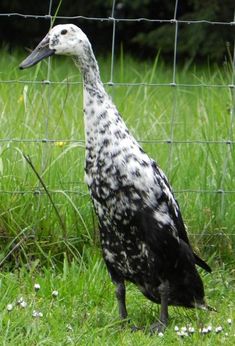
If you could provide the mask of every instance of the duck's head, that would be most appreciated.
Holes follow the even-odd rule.
[[[76,26],[72,24],[66,24],[62,25],[58,25],[52,28],[49,32],[44,38],[32,52],[20,65],[20,69],[24,69],[32,66],[36,64],[40,61],[54,54],[63,55],[69,55],[73,56],[75,55],[79,55],[86,45],[89,44],[87,37],[81,29]]]

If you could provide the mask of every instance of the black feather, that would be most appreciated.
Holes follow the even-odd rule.
[[[196,254],[194,252],[195,263],[199,266],[206,271],[210,273],[212,272],[212,270],[209,265]]]

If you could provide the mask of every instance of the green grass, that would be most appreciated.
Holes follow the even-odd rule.
[[[39,271],[37,267],[37,262],[32,263],[30,271],[24,268],[19,271],[8,273],[0,274],[0,291],[1,295],[0,318],[0,345],[7,345],[99,345],[159,345],[219,345],[224,344],[233,346],[235,339],[235,316],[234,303],[235,299],[234,280],[231,275],[231,271],[224,267],[215,271],[212,275],[203,274],[209,304],[215,307],[218,311],[209,313],[204,311],[170,308],[170,317],[169,326],[162,338],[157,335],[150,336],[149,328],[159,315],[159,310],[158,306],[146,300],[138,290],[131,283],[127,287],[127,300],[130,322],[123,325],[119,320],[113,286],[102,261],[98,253],[88,251],[83,254],[83,261],[69,265],[66,259],[61,271],[45,268]],[[181,327],[190,325],[196,329],[194,334],[183,339],[176,334],[175,326]],[[203,336],[198,330],[210,325],[213,332]],[[22,297],[27,304],[26,308],[19,307],[16,302]],[[135,325],[144,329],[137,332],[131,332],[130,325]],[[34,310],[42,313],[42,317],[34,318],[32,314]],[[214,329],[220,325],[224,330],[217,335]],[[34,283],[39,283],[41,287],[39,291],[34,292]],[[55,298],[52,297],[52,290],[57,290],[59,295]],[[7,304],[13,304],[13,311],[7,311]],[[232,325],[228,324],[227,319],[232,319]]]
[[[234,121],[231,117],[234,99],[229,88],[152,86],[140,85],[119,85],[107,88],[131,131],[151,157],[155,159],[166,173],[176,193],[193,245],[210,263],[215,271],[211,276],[203,274],[209,305],[217,307],[218,313],[172,309],[169,328],[163,338],[149,336],[147,330],[158,314],[158,307],[147,301],[132,284],[128,286],[128,308],[132,324],[146,327],[146,331],[134,333],[120,325],[113,288],[97,248],[98,242],[97,226],[87,188],[83,181],[84,159],[84,132],[82,108],[82,85],[38,84],[12,82],[14,83],[0,83],[0,189],[1,193],[0,208],[0,265],[6,270],[1,273],[0,345],[141,345],[170,344],[219,345],[224,342],[228,345],[234,345],[234,253],[235,213],[234,145],[215,143],[222,140],[234,140]],[[0,80],[42,81],[49,78],[53,81],[82,81],[79,72],[70,60],[58,57],[51,59],[51,68],[48,76],[48,61],[26,71],[18,71],[18,65],[23,56],[17,52],[8,53],[2,50],[0,64]],[[172,79],[172,69],[161,62],[139,62],[129,57],[123,57],[115,62],[114,81],[121,83],[170,83]],[[178,69],[176,79],[178,83],[227,85],[232,82],[229,65],[219,67],[182,67]],[[191,323],[198,332],[188,338],[181,340],[174,331],[174,325],[183,326]],[[109,82],[110,70],[109,57],[99,59],[103,82]],[[203,336],[197,330],[205,325],[223,326],[224,330],[221,334],[212,333]],[[23,156],[28,155],[53,199],[52,203],[32,169]],[[11,312],[7,312],[7,304],[15,304],[22,295],[29,305],[24,310],[16,305]],[[34,309],[43,312],[43,317],[35,319],[31,316]],[[33,286],[38,281],[42,287],[38,293],[33,292]],[[58,298],[52,298],[51,292],[54,288],[60,292]],[[229,318],[233,320],[231,328],[225,321]],[[231,193],[213,193],[220,189]],[[166,143],[171,138],[177,143]],[[47,138],[55,141],[40,141]],[[215,141],[205,145],[204,141]]]

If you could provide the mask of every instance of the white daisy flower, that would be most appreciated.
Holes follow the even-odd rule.
[[[36,318],[43,317],[43,313],[35,310],[33,310],[32,315],[32,316]]]
[[[9,312],[13,310],[13,304],[8,304],[7,307],[7,311],[9,311]]]
[[[195,330],[194,327],[189,326],[191,327],[188,328],[188,332],[192,334],[196,331]]]
[[[207,327],[203,327],[201,331],[202,334],[207,334],[208,332],[208,328]]]
[[[183,331],[178,331],[177,334],[179,336],[183,338],[183,337],[187,337],[188,335],[188,333]]]
[[[24,301],[23,297],[21,297],[17,300],[17,304],[19,304],[19,305]]]
[[[23,308],[26,308],[27,306],[27,301],[26,303],[23,299],[23,301],[21,301],[19,305]]]
[[[40,284],[36,283],[34,285],[34,290],[36,291],[40,290],[41,287]]]
[[[53,290],[52,292],[52,296],[55,297],[57,297],[59,293],[57,290]]]
[[[215,332],[218,333],[219,333],[223,330],[222,326],[219,326],[215,328]]]

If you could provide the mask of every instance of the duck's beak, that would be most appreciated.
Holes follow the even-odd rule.
[[[32,66],[36,64],[45,58],[46,58],[54,54],[55,52],[55,50],[49,48],[49,36],[47,35],[38,45],[32,52],[19,66],[20,69],[24,69]]]

